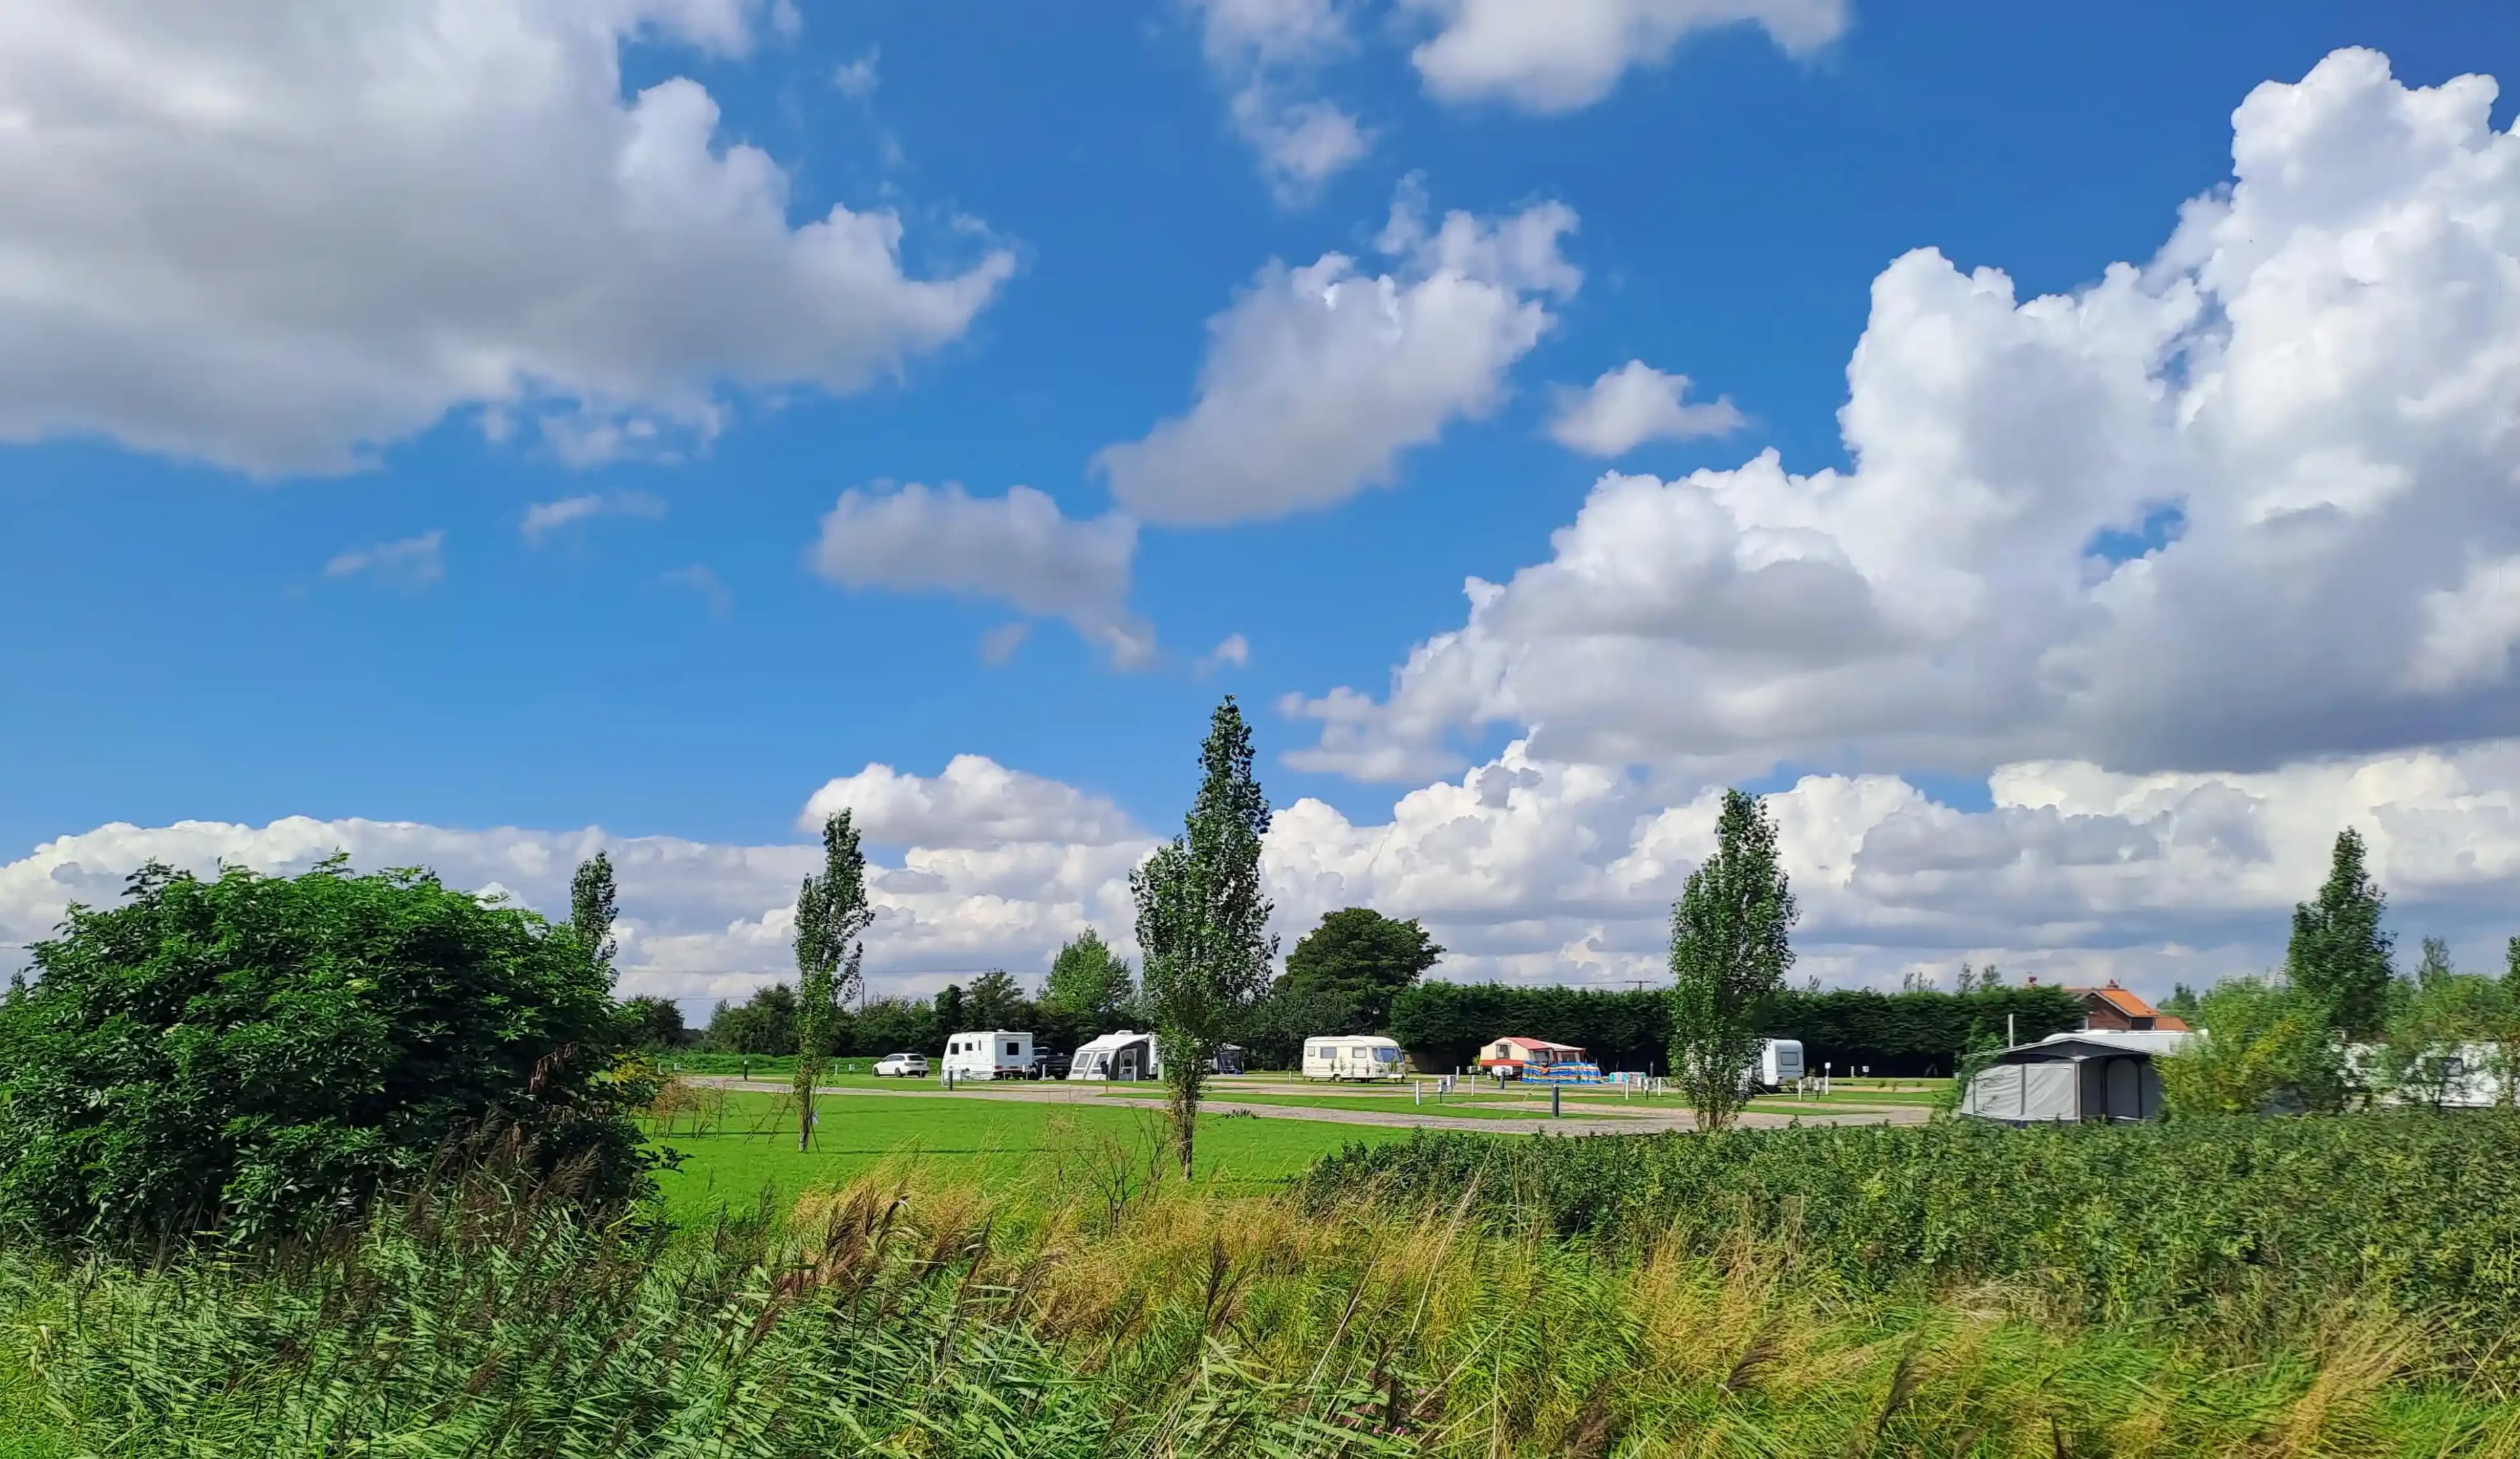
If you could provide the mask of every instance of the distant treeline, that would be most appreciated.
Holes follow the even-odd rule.
[[[2082,1003],[2059,986],[2002,986],[1960,993],[1927,990],[1888,994],[1867,990],[1787,990],[1776,995],[1761,1028],[1765,1036],[1799,1039],[1813,1073],[1826,1061],[1840,1073],[1868,1065],[1874,1076],[1949,1075],[1959,1054],[1974,1043],[2005,1038],[2008,1014],[2013,1037],[2025,1042],[2082,1026]],[[1510,1034],[1580,1045],[1604,1069],[1662,1070],[1668,1066],[1671,1025],[1668,987],[1620,990],[1428,981],[1404,989],[1394,1001],[1390,1030],[1421,1071],[1448,1071],[1473,1064],[1480,1045]]]

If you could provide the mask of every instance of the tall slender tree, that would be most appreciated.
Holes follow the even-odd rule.
[[[617,943],[611,930],[619,915],[613,870],[607,853],[600,848],[593,857],[581,863],[573,874],[571,888],[571,930],[588,949],[590,956],[609,974]]]
[[[2366,846],[2359,832],[2349,828],[2337,836],[2329,875],[2315,900],[2297,905],[2285,966],[2292,984],[2325,1008],[2330,1026],[2350,1039],[2368,1040],[2382,1036],[2387,1017],[2392,973],[2390,936],[2381,927],[2386,898],[2366,871]]]
[[[1670,963],[1675,979],[1671,1063],[1702,1129],[1719,1130],[1732,1125],[1743,1103],[1745,1075],[1758,1058],[1761,1018],[1795,958],[1787,935],[1798,911],[1778,855],[1776,828],[1759,798],[1728,789],[1719,816],[1717,850],[1690,875],[1674,909]]]
[[[1263,889],[1259,853],[1272,814],[1254,775],[1250,731],[1231,695],[1215,709],[1202,751],[1203,781],[1182,834],[1160,848],[1131,876],[1144,960],[1142,994],[1154,1026],[1176,1150],[1185,1176],[1192,1169],[1196,1114],[1211,1059],[1224,1041],[1232,1015],[1267,990],[1278,940],[1266,931],[1273,908]]]
[[[862,981],[862,935],[875,918],[865,889],[865,858],[848,809],[831,815],[823,826],[824,869],[802,881],[795,908],[794,953],[798,972],[796,1024],[798,1055],[794,1085],[799,1112],[799,1149],[809,1149],[814,1124],[814,1089],[844,1003]]]
[[[2430,989],[2447,983],[2457,975],[2451,957],[2447,940],[2438,936],[2426,936],[2421,939],[2419,960],[2412,980],[2418,989]]]

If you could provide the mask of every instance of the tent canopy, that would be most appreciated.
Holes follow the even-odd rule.
[[[2084,1032],[2061,1034],[2002,1051],[1969,1082],[1960,1107],[1961,1114],[2012,1123],[2073,1121],[2092,1119],[2130,1121],[2157,1117],[2162,1108],[2161,1081],[2152,1062],[2155,1053],[2173,1051],[2194,1035],[2175,1032]]]

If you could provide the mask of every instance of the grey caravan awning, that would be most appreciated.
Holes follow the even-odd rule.
[[[2101,1119],[2132,1121],[2157,1117],[2162,1108],[2161,1084],[2150,1050],[2087,1039],[2064,1038],[2005,1050],[1971,1081],[1959,1109],[1962,1114],[2015,1124]]]

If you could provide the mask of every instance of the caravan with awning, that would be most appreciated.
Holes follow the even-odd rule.
[[[1091,1040],[1076,1050],[1065,1078],[1072,1080],[1137,1081],[1158,1077],[1160,1070],[1154,1033],[1120,1030]]]
[[[2002,1051],[1970,1080],[1960,1106],[1960,1114],[2014,1124],[2091,1120],[2135,1121],[2159,1117],[2163,1105],[2162,1085],[2153,1056],[2175,1052],[2198,1035],[2180,1031],[2073,1031]]]

